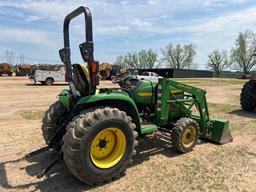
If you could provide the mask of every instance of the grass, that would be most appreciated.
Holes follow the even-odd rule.
[[[243,171],[249,171],[250,167],[254,165],[252,159],[255,158],[255,154],[249,148],[244,146],[238,146],[229,148],[225,147],[216,147],[214,151],[209,152],[206,156],[204,154],[199,160],[198,157],[188,159],[188,160],[178,164],[179,169],[182,173],[182,180],[178,183],[184,188],[180,191],[189,191],[188,189],[199,191],[232,191],[241,190],[241,186],[237,185],[232,185],[232,181],[241,180],[245,177]],[[248,165],[244,165],[245,162]]]
[[[26,111],[28,112],[24,112],[20,115],[25,119],[30,120],[40,120],[42,119],[45,112],[46,111]]]
[[[228,113],[241,108],[240,107],[239,105],[225,104],[224,104],[208,103],[209,112],[212,113],[222,112],[223,113]]]
[[[229,85],[233,84],[243,85],[247,80],[236,79],[226,78],[174,78],[173,80],[180,82],[189,84],[194,85],[203,85],[207,86],[224,85]]]
[[[208,108],[210,116],[210,118],[228,118],[232,112],[238,109],[240,109],[240,106],[238,105],[224,104],[208,103]],[[200,116],[199,115],[198,110],[194,107],[192,109],[194,115]]]

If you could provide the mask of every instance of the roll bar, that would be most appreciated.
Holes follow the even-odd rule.
[[[69,29],[70,21],[78,16],[82,14],[84,14],[85,24],[85,42],[80,44],[79,46],[82,57],[84,61],[88,63],[88,68],[90,75],[90,82],[94,82],[90,87],[90,93],[93,95],[96,89],[95,77],[96,73],[93,73],[92,69],[92,65],[94,61],[94,57],[93,53],[94,49],[93,42],[92,21],[92,18],[91,13],[89,8],[87,7],[80,6],[65,17],[64,22],[63,28],[64,42],[64,48],[60,49],[59,52],[62,61],[66,66],[67,72],[67,76],[70,88],[74,96],[76,96],[76,91],[73,80],[72,73],[71,55],[70,46],[69,33]]]
[[[70,21],[78,16],[83,13],[84,13],[85,23],[85,33],[86,31],[85,40],[88,41],[93,41],[92,26],[92,18],[91,13],[88,7],[85,7],[81,6],[79,7],[65,17],[64,24],[63,33],[64,31],[64,47],[70,47],[69,42],[69,27]]]

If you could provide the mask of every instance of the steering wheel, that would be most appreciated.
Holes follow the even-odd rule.
[[[127,82],[130,78],[131,80],[131,76],[130,72],[125,71],[127,72],[123,73],[118,74],[115,78],[114,76],[114,79],[111,81],[114,83],[118,83],[121,87],[125,87],[127,86]]]

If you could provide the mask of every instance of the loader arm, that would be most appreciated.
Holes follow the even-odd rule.
[[[209,119],[209,114],[207,102],[206,97],[206,91],[202,89],[197,88],[186,84],[177,82],[172,80],[168,80],[169,87],[170,86],[171,86],[190,94],[191,94],[192,98],[184,99],[183,102],[189,102],[189,100],[195,104],[198,110],[200,117],[198,118],[195,116],[191,116],[195,118],[196,118],[199,124],[202,128],[201,130],[204,135],[207,136],[207,129],[210,118]],[[171,102],[176,102],[176,100],[175,100]]]
[[[161,93],[157,99],[157,103],[161,105],[158,106],[156,116],[160,120],[159,124],[163,125],[167,125],[169,121],[169,117],[171,117],[170,104],[174,104],[180,108],[180,113],[182,113],[182,116],[186,116],[191,118],[197,121],[200,127],[200,137],[219,143],[223,144],[232,141],[232,137],[229,130],[229,121],[225,120],[214,120],[210,119],[206,97],[206,91],[186,84],[177,82],[173,80],[167,79],[159,79],[158,93]],[[181,99],[176,98],[170,90],[170,86],[180,90],[184,92],[185,98]],[[191,108],[194,104],[199,112],[199,116],[193,114]]]

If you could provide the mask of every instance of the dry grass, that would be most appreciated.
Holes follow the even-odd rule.
[[[209,109],[212,118],[225,118],[230,120],[230,126],[234,140],[233,142],[225,145],[217,145],[201,141],[196,147],[193,152],[183,155],[175,152],[172,148],[170,137],[159,133],[140,139],[133,165],[127,170],[125,176],[111,183],[100,186],[88,186],[75,179],[63,164],[59,164],[50,172],[50,176],[47,178],[38,179],[33,176],[54,159],[55,153],[48,153],[37,156],[29,161],[25,161],[22,157],[29,152],[45,145],[42,138],[40,128],[40,120],[44,111],[47,109],[50,104],[56,100],[56,95],[67,85],[62,85],[51,87],[39,86],[27,86],[28,81],[21,78],[0,78],[0,89],[5,91],[0,94],[1,105],[0,118],[0,130],[1,134],[0,147],[0,191],[32,191],[36,190],[45,191],[138,191],[176,191],[180,192],[201,191],[241,191],[256,192],[256,113],[247,113],[240,110],[239,101],[240,90],[244,82],[243,80],[223,79],[182,79],[181,81],[206,89],[208,93],[207,98],[209,102]],[[110,82],[105,82],[102,86],[112,86]]]
[[[28,120],[40,120],[42,119],[45,112],[46,111],[29,111],[21,113],[21,116],[24,118]]]
[[[237,85],[242,85],[244,84],[246,80],[238,79],[219,78],[218,79],[214,78],[188,78],[180,79],[176,78],[178,79],[173,79],[184,83],[186,83],[194,85],[205,85],[210,86],[221,85],[225,85],[229,86],[230,84]]]

